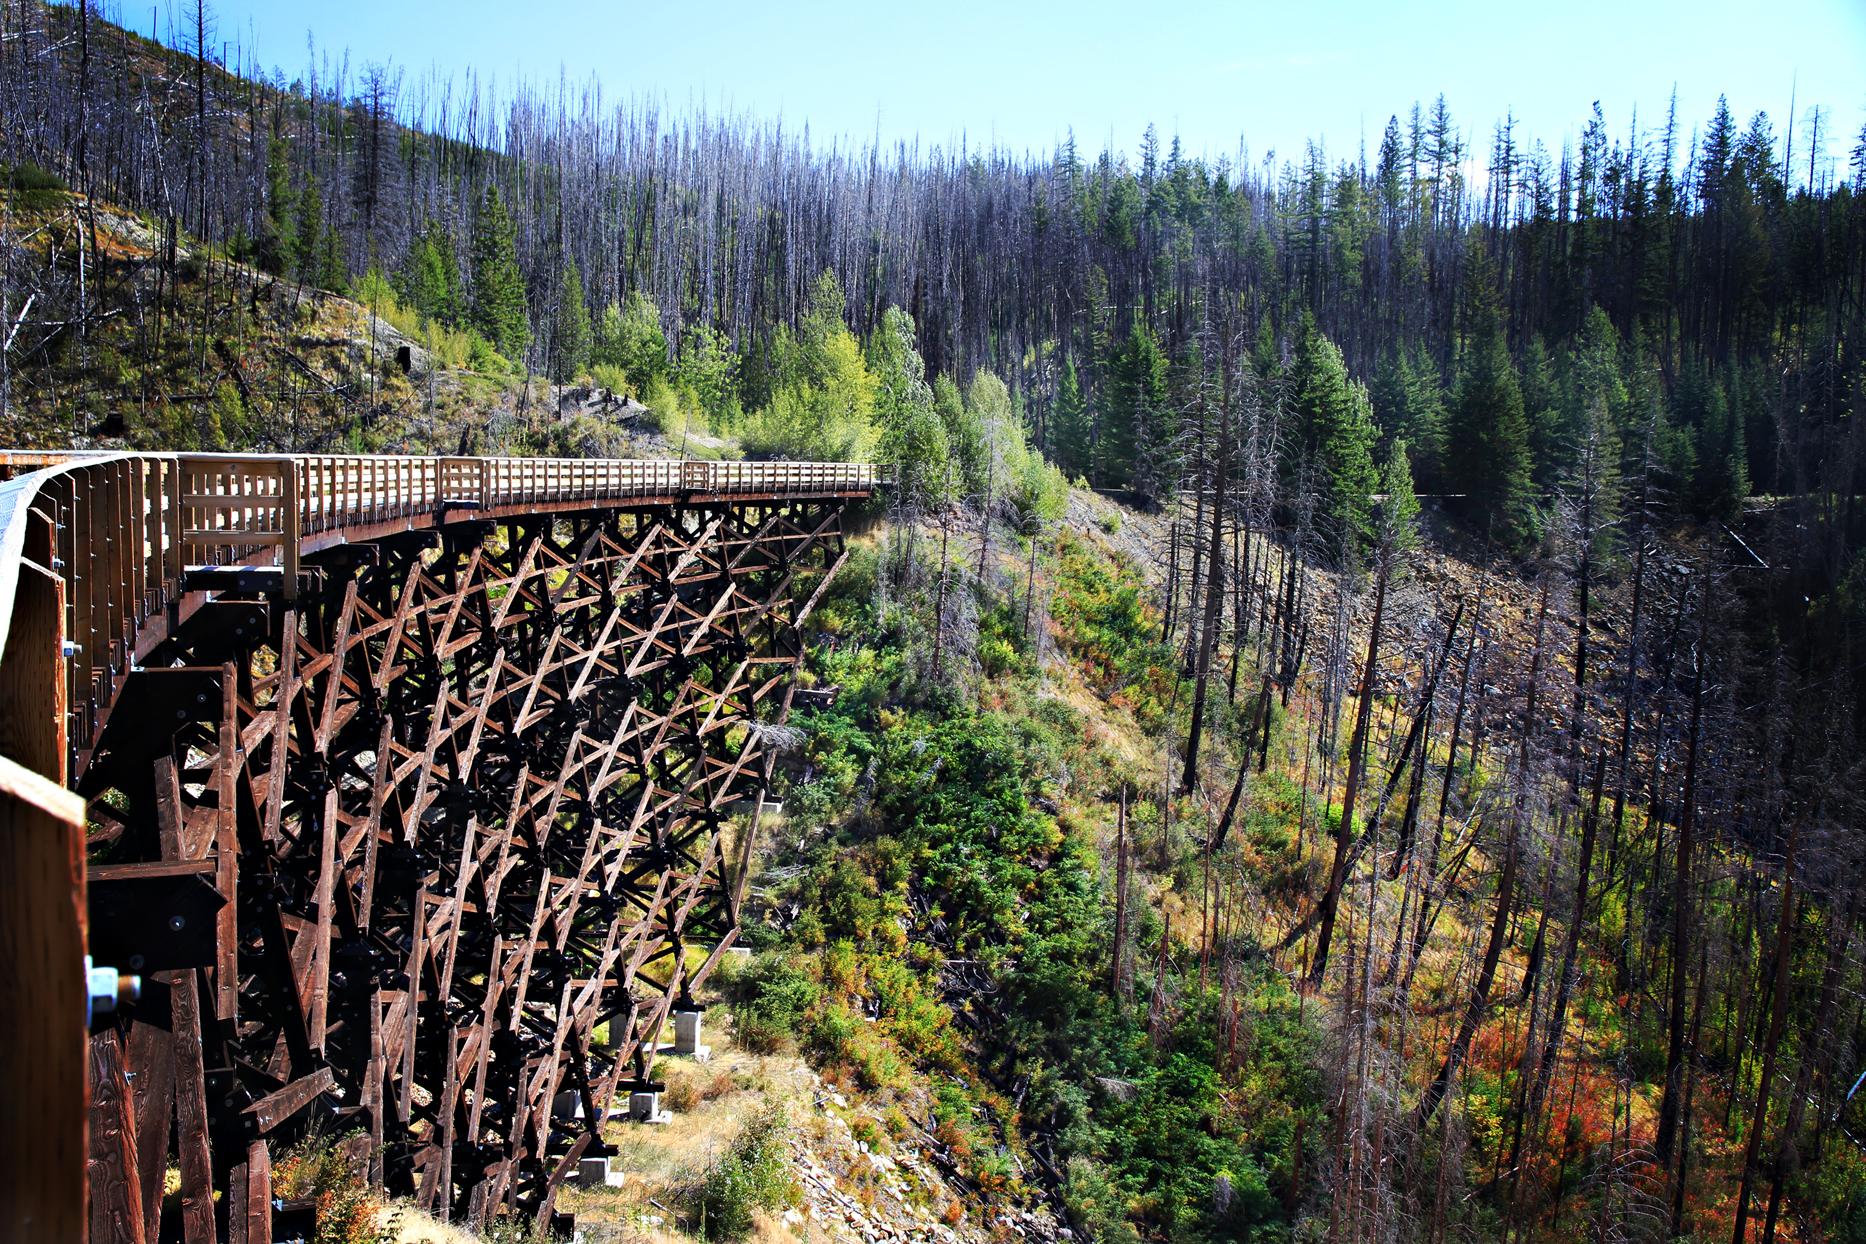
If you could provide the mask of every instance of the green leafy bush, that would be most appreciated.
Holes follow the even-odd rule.
[[[805,1017],[821,995],[816,982],[785,954],[776,951],[758,956],[733,983],[739,992],[733,1004],[737,1043],[754,1052],[771,1053],[798,1038]]]
[[[597,362],[591,368],[592,381],[597,387],[622,396],[630,395],[633,391],[627,376],[621,367],[612,363]]]
[[[754,1118],[725,1153],[710,1166],[690,1198],[701,1236],[710,1241],[736,1241],[744,1238],[753,1230],[755,1209],[773,1209],[796,1202],[799,1192],[789,1173],[785,1152],[785,1135],[789,1123],[775,1106]]]

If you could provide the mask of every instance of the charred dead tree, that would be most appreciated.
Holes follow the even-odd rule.
[[[1532,766],[1537,717],[1536,706],[1543,665],[1548,599],[1546,583],[1539,604],[1535,639],[1525,696],[1511,805],[1506,816],[1493,917],[1481,963],[1457,1031],[1438,1070],[1422,1096],[1415,1114],[1415,1134],[1422,1134],[1436,1112],[1469,1051],[1470,1044],[1489,1006],[1490,991],[1507,937],[1515,899],[1515,890],[1521,855],[1521,840],[1534,773]]]
[[[1670,1166],[1685,1107],[1687,1030],[1686,1008],[1690,957],[1693,871],[1700,729],[1702,720],[1710,609],[1708,571],[1699,568],[1699,635],[1695,651],[1689,727],[1687,734],[1684,786],[1680,799],[1671,902],[1672,918],[1666,1071],[1654,1146],[1661,1166]]]

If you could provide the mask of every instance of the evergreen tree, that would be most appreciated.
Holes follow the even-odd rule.
[[[1531,480],[1531,455],[1521,387],[1494,306],[1478,309],[1476,331],[1465,355],[1448,440],[1447,461],[1449,481],[1455,491],[1464,494],[1461,507],[1480,530],[1489,530],[1504,547],[1524,549],[1536,538],[1539,526]]]
[[[583,373],[589,362],[593,336],[580,271],[572,259],[566,263],[561,274],[551,327],[551,377],[559,384],[568,383]]]
[[[1403,440],[1394,440],[1380,474],[1380,489],[1383,496],[1374,525],[1374,546],[1389,556],[1403,555],[1417,544],[1417,522],[1420,508],[1415,491],[1407,443]]]
[[[1625,422],[1627,395],[1621,358],[1623,341],[1603,308],[1595,306],[1589,310],[1570,356],[1566,419],[1570,436],[1580,436],[1592,412],[1599,411],[1622,436],[1629,430]]]
[[[496,186],[489,185],[480,201],[475,218],[470,252],[472,281],[469,321],[501,355],[517,361],[530,343],[531,334],[524,282],[517,261],[515,227]]]
[[[1084,476],[1088,473],[1092,444],[1089,405],[1083,393],[1074,358],[1067,355],[1063,361],[1050,421],[1052,457],[1071,476]]]
[[[261,222],[257,249],[260,268],[275,276],[284,276],[294,271],[298,243],[295,211],[297,200],[291,184],[288,145],[282,137],[275,135],[268,139],[266,178],[267,183],[266,210]]]
[[[1778,492],[1784,488],[1778,474],[1780,430],[1773,415],[1770,384],[1767,369],[1759,365],[1740,366],[1732,360],[1728,386],[1728,395],[1733,416],[1740,425],[1748,455],[1747,468],[1749,491],[1762,494]]]
[[[1370,392],[1382,446],[1389,448],[1396,442],[1406,443],[1413,474],[1435,486],[1441,481],[1445,414],[1443,396],[1435,371],[1427,359],[1412,357],[1408,350],[1396,349],[1386,354]]]
[[[315,289],[339,289],[343,283],[343,264],[338,256],[340,237],[325,216],[325,195],[315,172],[304,173],[304,186],[299,191],[299,225],[292,267],[301,285],[309,285]]]
[[[425,229],[411,242],[396,281],[397,291],[401,299],[424,319],[451,326],[459,321],[459,276],[451,237],[438,219],[431,219]]]
[[[1725,520],[1736,515],[1749,492],[1748,457],[1743,419],[1733,408],[1723,383],[1702,369],[1693,367],[1681,373],[1674,400],[1675,421],[1683,428],[1695,428],[1695,452],[1691,475],[1691,500],[1700,513]]]
[[[1149,459],[1157,454],[1166,439],[1168,397],[1167,360],[1151,330],[1136,316],[1126,339],[1113,349],[1105,370],[1104,382],[1097,388],[1099,436],[1093,481],[1104,486],[1132,488],[1150,496],[1158,484]]]
[[[951,472],[945,427],[935,409],[932,389],[926,382],[924,364],[916,348],[914,323],[910,315],[896,307],[889,307],[870,345],[867,363],[877,382],[874,410],[879,432],[880,458],[895,465],[897,496],[911,510],[925,510],[947,499],[951,485]]]
[[[1286,465],[1292,476],[1308,467],[1317,490],[1318,514],[1324,517],[1333,550],[1339,555],[1370,536],[1370,500],[1377,479],[1372,457],[1376,436],[1371,403],[1364,385],[1350,380],[1340,351],[1305,314],[1298,331],[1297,345],[1288,376],[1287,431],[1284,440]]]
[[[1270,316],[1265,315],[1259,318],[1257,335],[1252,352],[1252,365],[1260,380],[1271,381],[1278,377],[1281,370],[1281,360],[1278,342]]]
[[[1555,361],[1539,333],[1531,337],[1524,348],[1520,384],[1525,423],[1528,431],[1532,478],[1539,489],[1545,489],[1559,479],[1571,456],[1573,422],[1564,406],[1563,387],[1557,375]]]

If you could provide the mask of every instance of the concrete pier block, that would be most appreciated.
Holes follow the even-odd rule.
[[[674,1011],[675,1041],[671,1052],[677,1056],[691,1057],[700,1062],[706,1062],[710,1057],[710,1047],[701,1042],[702,1022],[704,1012],[698,1009]]]
[[[612,1169],[611,1160],[607,1155],[600,1157],[585,1157],[580,1159],[577,1177],[578,1184],[583,1187],[605,1187],[618,1188],[623,1186],[625,1181],[625,1172]]]
[[[659,1091],[645,1090],[630,1092],[628,1117],[631,1121],[652,1124],[664,1124],[672,1121],[672,1112],[661,1108]]]

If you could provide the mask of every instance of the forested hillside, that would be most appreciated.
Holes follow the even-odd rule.
[[[1092,1240],[1866,1240],[1866,978],[1861,955],[1866,472],[1866,135],[1828,135],[1823,115],[1612,118],[1583,108],[1571,143],[1400,101],[1373,150],[1258,161],[1193,158],[1149,129],[1130,154],[825,146],[758,118],[675,115],[572,85],[492,87],[321,57],[291,80],[227,62],[207,8],[192,4],[172,49],[130,35],[95,6],[0,0],[0,319],[6,323],[0,407],[9,439],[163,447],[618,452],[620,394],[678,451],[867,459],[899,465],[886,535],[856,558],[823,611],[783,818],[766,862],[758,971],[732,986],[739,1042],[804,1053],[851,1092],[922,1104],[950,1178],[982,1212],[1044,1202]],[[576,419],[523,417],[574,389]]]

